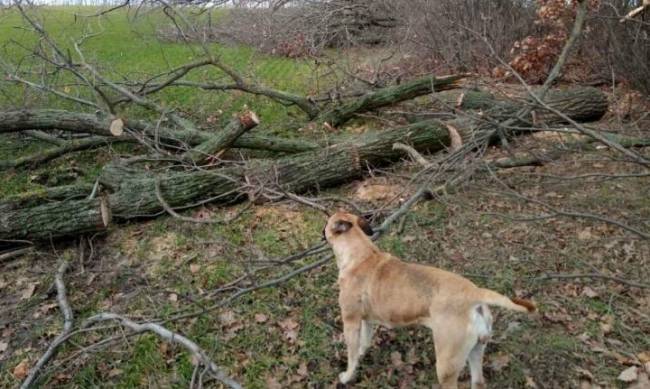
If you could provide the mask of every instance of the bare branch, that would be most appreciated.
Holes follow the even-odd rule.
[[[189,351],[198,361],[208,368],[210,373],[216,378],[224,384],[233,389],[242,389],[242,386],[224,373],[208,356],[206,352],[194,342],[188,338],[178,333],[171,331],[159,324],[147,322],[148,323],[137,323],[123,316],[113,313],[100,313],[89,318],[84,322],[83,327],[88,327],[96,323],[107,321],[116,321],[121,325],[136,333],[149,332],[153,332],[167,342],[179,344]]]
[[[557,279],[602,279],[611,281],[619,283],[628,286],[636,288],[646,289],[650,289],[650,284],[639,283],[618,277],[603,274],[599,273],[586,273],[582,274],[547,274],[543,276],[538,277],[531,279],[534,281],[543,281]]]
[[[59,346],[64,343],[72,329],[73,323],[73,313],[67,299],[65,283],[64,284],[63,277],[69,266],[69,261],[63,261],[59,267],[55,277],[55,282],[57,290],[57,300],[62,313],[64,317],[64,323],[62,332],[54,339],[46,351],[41,357],[36,364],[30,371],[29,374],[21,384],[21,389],[26,389],[32,387],[41,370],[55,354]]]

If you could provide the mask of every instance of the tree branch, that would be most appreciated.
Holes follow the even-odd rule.
[[[44,354],[39,359],[35,366],[30,370],[29,374],[22,383],[20,389],[26,389],[32,387],[35,383],[40,371],[56,353],[59,346],[63,344],[72,330],[73,322],[73,313],[67,299],[66,288],[63,277],[69,266],[69,261],[63,261],[59,267],[55,277],[55,283],[57,291],[57,299],[59,306],[64,318],[64,323],[62,332],[54,339]]]

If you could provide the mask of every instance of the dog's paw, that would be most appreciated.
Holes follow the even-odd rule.
[[[346,371],[339,374],[339,379],[342,384],[346,384],[350,382],[351,381],[353,377],[353,373],[351,372],[349,373]]]

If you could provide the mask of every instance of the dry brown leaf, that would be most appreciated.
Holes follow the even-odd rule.
[[[200,270],[201,266],[198,264],[190,264],[190,271],[192,274],[196,274]]]
[[[161,354],[165,355],[168,353],[169,349],[169,344],[165,342],[161,342],[159,346],[159,350]]]
[[[405,364],[404,363],[402,359],[402,356],[400,352],[396,351],[395,351],[390,354],[392,365],[397,368],[398,368]]]
[[[122,135],[123,133],[124,123],[122,119],[120,118],[116,118],[111,122],[109,130],[112,135],[117,137]]]
[[[591,381],[593,381],[594,378],[592,373],[588,370],[583,368],[577,367],[575,369],[578,373],[581,378],[586,378],[590,380]]]
[[[530,388],[537,388],[537,385],[532,377],[528,376],[525,376],[525,387]]]
[[[304,378],[305,377],[307,377],[308,373],[308,368],[306,363],[305,362],[301,362],[298,369],[297,369],[296,373],[300,376]]]
[[[495,355],[493,355],[490,359],[490,366],[495,372],[499,372],[502,370],[509,364],[510,360],[510,355],[503,353],[499,353]]]
[[[169,298],[168,296],[169,301],[173,302],[177,302],[178,300],[178,295],[175,293],[170,293]]]
[[[389,200],[400,194],[403,188],[396,185],[391,185],[375,183],[366,181],[359,185],[354,195],[355,198],[362,201],[373,202]]]
[[[123,372],[123,370],[116,368],[112,368],[108,373],[108,378],[113,377],[121,375]]]
[[[267,321],[268,320],[268,316],[262,313],[257,313],[259,314],[255,314],[254,318],[257,323],[263,323]]]
[[[416,239],[416,237],[412,235],[405,235],[401,240],[406,243],[414,242]]]
[[[214,213],[211,209],[203,208],[194,213],[193,217],[198,220],[210,220],[214,218]]]
[[[619,380],[624,382],[629,383],[636,381],[638,378],[638,369],[636,366],[632,366],[622,371],[617,378]]]
[[[615,320],[615,318],[611,315],[604,315],[601,319],[600,327],[604,334],[608,334],[612,332]]]
[[[265,380],[266,382],[266,388],[271,389],[283,389],[283,387],[275,377],[271,376],[267,376]]]
[[[300,327],[299,323],[292,318],[288,318],[284,320],[277,323],[282,328],[284,336],[290,343],[294,343],[297,339],[299,327]]]
[[[599,296],[599,295],[595,290],[588,286],[585,286],[582,291],[582,295],[584,295],[590,298],[594,298]]]
[[[28,375],[29,369],[29,360],[25,357],[19,364],[15,366],[12,372],[13,376],[17,379],[19,380],[23,380]]]
[[[637,357],[641,363],[646,364],[644,363],[650,362],[650,351],[647,351],[637,354]]]
[[[642,372],[638,374],[637,382],[628,387],[628,389],[646,389],[650,388],[650,378],[649,378],[647,373]]]
[[[226,310],[228,311],[221,312],[218,316],[219,319],[222,324],[223,325],[227,326],[232,325],[235,321],[236,323],[236,317],[235,312],[231,310]]]
[[[7,350],[8,348],[8,343],[6,342],[0,341],[0,353],[1,353]]]
[[[587,228],[578,233],[578,239],[581,240],[588,240],[592,239],[593,236],[590,228]]]
[[[23,300],[31,298],[36,288],[37,284],[35,283],[29,283],[26,289],[24,289],[21,295],[21,299],[23,299]]]

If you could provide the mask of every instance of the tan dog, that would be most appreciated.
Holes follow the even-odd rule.
[[[339,375],[340,381],[345,384],[352,379],[360,358],[370,345],[375,323],[390,327],[418,324],[432,329],[435,344],[437,376],[443,389],[456,388],[459,374],[469,359],[472,388],[484,388],[485,384],[482,372],[482,357],[491,332],[492,318],[488,304],[523,312],[533,312],[536,306],[530,301],[508,298],[496,292],[478,287],[466,278],[431,266],[403,262],[389,254],[379,250],[367,236],[373,233],[366,220],[353,214],[338,212],[329,218],[324,230],[325,237],[333,248],[339,271],[340,305],[348,356],[347,370]]]

